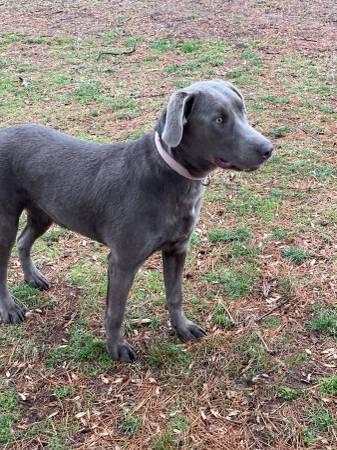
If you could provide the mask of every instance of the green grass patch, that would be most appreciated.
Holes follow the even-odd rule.
[[[247,50],[243,52],[238,56],[242,59],[244,59],[248,61],[250,65],[259,67],[264,65],[263,61],[259,55],[254,52]]]
[[[78,88],[72,93],[73,98],[82,104],[99,103],[103,101],[103,96],[101,92],[103,87],[101,82],[92,80],[90,81],[82,82]]]
[[[227,79],[237,85],[243,87],[248,85],[254,82],[255,78],[251,71],[246,67],[241,66],[234,69],[233,69],[227,73]]]
[[[72,83],[72,79],[67,76],[66,76],[61,73],[57,73],[52,77],[51,82],[54,84],[62,86],[66,86]]]
[[[288,387],[283,387],[279,389],[279,394],[282,399],[286,401],[291,401],[299,399],[302,395],[302,391],[299,389],[295,389]]]
[[[4,58],[0,58],[0,69],[4,69],[10,66],[13,63],[9,60]]]
[[[178,345],[173,343],[167,343],[153,342],[150,346],[148,350],[148,361],[150,366],[154,368],[161,369],[177,369],[180,371],[187,372],[191,359],[190,354],[186,352],[182,345]]]
[[[150,271],[143,272],[140,276],[144,281],[144,288],[150,292],[153,293],[161,293],[163,289],[163,282],[162,275],[159,271],[153,270],[148,270]]]
[[[65,398],[72,394],[74,391],[75,390],[71,387],[67,386],[62,386],[64,387],[55,387],[52,391],[52,396],[53,394],[56,398],[61,399]]]
[[[265,95],[267,96],[262,96],[260,99],[261,101],[269,103],[276,105],[285,105],[290,103],[290,101],[288,97],[279,97],[272,95]]]
[[[20,37],[14,32],[7,32],[2,34],[1,35],[0,40],[1,44],[11,44],[19,41],[20,39]]]
[[[70,448],[70,444],[69,439],[77,432],[79,427],[78,422],[75,418],[71,419],[69,417],[65,417],[58,421],[56,418],[48,418],[42,421],[31,426],[28,430],[25,437],[33,438],[37,436],[45,442],[46,449],[54,450],[67,450]]]
[[[260,248],[259,248],[255,246],[250,246],[243,244],[239,242],[235,242],[232,246],[230,250],[228,251],[228,255],[234,258],[243,257],[256,257],[260,252]]]
[[[16,421],[18,417],[18,404],[15,389],[6,387],[6,386],[0,384],[0,444],[9,445],[16,440],[16,434],[13,430]]]
[[[174,418],[173,417],[170,424],[170,428],[173,430],[177,430],[181,432],[185,432],[188,428],[190,424],[188,418],[181,414],[177,414]]]
[[[214,325],[220,325],[225,328],[229,328],[233,326],[233,321],[229,318],[225,308],[223,304],[218,304],[215,309],[212,321]]]
[[[16,285],[10,290],[13,296],[18,303],[18,304],[23,305],[28,308],[36,308],[41,304],[42,300],[42,295],[41,291],[31,286],[24,282]]]
[[[314,309],[314,314],[313,318],[309,322],[309,328],[310,330],[323,335],[328,335],[332,336],[337,337],[337,307],[327,307],[323,305],[317,305]]]
[[[326,432],[331,431],[336,424],[336,420],[333,414],[327,409],[323,405],[319,404],[313,408],[309,411],[308,418],[310,422],[310,428],[314,433]]]
[[[283,137],[289,134],[293,131],[292,127],[288,125],[282,125],[273,129],[271,132],[272,137],[277,138]]]
[[[333,176],[336,176],[337,174],[337,169],[329,165],[324,165],[326,166],[319,166],[313,169],[312,175],[316,177],[323,180]]]
[[[69,233],[69,231],[63,228],[56,226],[52,227],[47,233],[42,236],[41,239],[45,242],[49,244],[56,242],[58,242],[61,237],[66,237]]]
[[[96,338],[89,332],[84,332],[74,326],[70,334],[69,344],[61,346],[52,350],[49,355],[48,362],[51,366],[57,366],[62,365],[65,363],[74,368],[81,369],[93,375],[110,370],[114,365],[112,360],[106,349],[105,342]]]
[[[174,44],[171,40],[165,39],[158,39],[160,40],[156,40],[150,43],[150,48],[151,48],[160,52],[165,52],[174,49],[175,45]]]
[[[272,329],[276,329],[281,325],[281,321],[278,317],[274,316],[269,316],[263,321],[263,325],[265,328]]]
[[[272,231],[272,236],[271,236],[273,240],[280,241],[289,239],[290,233],[289,235],[289,231],[283,228],[275,227],[274,227]]]
[[[96,298],[100,296],[102,297],[106,295],[107,287],[107,279],[106,270],[103,266],[96,264],[88,258],[83,258],[80,262],[73,264],[67,277],[71,282],[81,288],[85,291],[85,298],[95,302]]]
[[[49,38],[39,37],[27,36],[29,37],[24,37],[23,41],[25,44],[38,45],[45,45],[49,43]]]
[[[118,425],[117,425],[119,430],[130,437],[136,433],[141,426],[142,422],[142,416],[137,415],[133,415],[127,414],[126,416],[119,420]]]
[[[299,247],[293,246],[288,246],[283,249],[282,253],[283,257],[284,257],[296,265],[300,265],[307,261],[308,260],[313,258],[313,255],[307,251]]]
[[[238,216],[243,217],[254,216],[260,219],[264,222],[272,222],[275,216],[277,209],[280,204],[282,197],[277,193],[271,193],[268,195],[260,195],[247,191],[243,191],[238,194],[236,199],[227,203],[227,209],[230,211],[236,212]]]
[[[306,365],[308,361],[308,356],[307,354],[302,352],[297,352],[299,353],[294,353],[290,355],[286,358],[286,362],[289,367],[292,368],[300,368]]]
[[[127,98],[123,97],[119,97],[113,99],[108,102],[108,105],[111,109],[114,112],[122,110],[126,110],[129,117],[133,117],[137,110],[137,101],[134,99]]]
[[[256,279],[256,268],[254,264],[246,264],[238,269],[233,269],[230,271],[228,270],[221,274],[214,272],[205,273],[204,278],[206,281],[216,285],[223,293],[229,297],[234,298],[238,298],[248,294],[254,289],[254,282]]]
[[[334,396],[337,395],[337,375],[327,378],[322,378],[319,380],[320,390],[322,394],[330,396]]]
[[[192,41],[179,41],[176,45],[176,46],[182,53],[189,54],[198,54],[204,48],[204,44],[203,41],[198,40],[194,40]]]
[[[173,431],[167,431],[155,437],[154,437],[152,441],[152,450],[178,450],[179,446],[178,443],[178,439],[176,435]]]
[[[208,238],[210,242],[229,242],[233,241],[244,242],[248,240],[251,236],[251,230],[247,227],[242,227],[235,230],[216,230],[208,234]]]

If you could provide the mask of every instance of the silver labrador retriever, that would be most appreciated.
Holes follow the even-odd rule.
[[[24,312],[14,302],[7,288],[7,270],[10,253],[16,237],[19,218],[23,210],[27,210],[27,225],[17,239],[18,250],[26,282],[43,290],[49,287],[48,282],[35,266],[31,258],[31,249],[34,241],[46,231],[53,222],[105,244],[110,250],[108,269],[108,288],[105,321],[108,349],[113,359],[129,362],[135,358],[135,352],[124,337],[121,329],[128,292],[137,271],[146,258],[158,250],[162,251],[167,302],[172,325],[181,339],[189,340],[201,337],[206,333],[186,317],[182,309],[182,273],[192,230],[198,219],[204,187],[203,179],[216,167],[245,171],[257,169],[272,153],[272,144],[247,123],[242,94],[229,83],[217,80],[194,83],[172,95],[155,128],[155,133],[149,133],[135,141],[104,145],[82,141],[46,127],[37,125],[24,125],[0,129],[0,316],[5,323],[16,323],[24,320]]]

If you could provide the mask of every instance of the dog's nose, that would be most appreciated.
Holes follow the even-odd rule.
[[[271,156],[273,149],[273,145],[269,142],[265,142],[267,143],[263,143],[258,149],[259,154],[261,155],[264,160],[266,160]]]

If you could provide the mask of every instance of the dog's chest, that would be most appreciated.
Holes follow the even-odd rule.
[[[171,203],[170,207],[166,211],[166,226],[168,242],[173,243],[186,241],[189,237],[199,217],[200,209],[201,205],[202,191],[201,189],[195,189],[186,196],[182,197],[177,197],[175,201]]]

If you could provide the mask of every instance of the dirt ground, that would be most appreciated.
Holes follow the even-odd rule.
[[[51,283],[51,289],[42,293],[23,284],[20,265],[14,248],[9,277],[10,287],[15,299],[29,310],[25,323],[11,327],[0,324],[0,448],[13,450],[40,449],[135,449],[170,450],[302,449],[331,450],[337,448],[336,408],[337,404],[337,161],[336,118],[337,106],[336,1],[170,1],[100,1],[0,1],[0,126],[22,123],[42,123],[85,139],[106,142],[137,138],[150,130],[172,91],[199,79],[224,78],[238,86],[245,96],[250,120],[276,144],[273,158],[258,173],[246,174],[218,171],[211,175],[199,223],[192,238],[190,254],[184,276],[185,303],[188,316],[205,327],[209,335],[200,342],[181,344],[171,331],[166,312],[160,255],[154,255],[144,264],[131,291],[124,330],[137,351],[137,362],[130,365],[112,362],[105,349],[103,321],[106,284],[106,248],[56,226],[35,244],[34,259]]]

